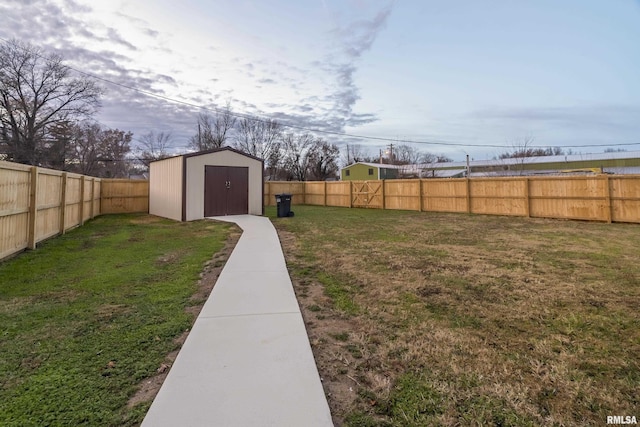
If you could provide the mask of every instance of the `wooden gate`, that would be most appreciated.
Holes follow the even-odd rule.
[[[352,181],[352,207],[371,208],[378,208],[380,209],[384,207],[384,194],[383,181]]]

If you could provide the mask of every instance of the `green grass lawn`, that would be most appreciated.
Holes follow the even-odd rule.
[[[335,421],[348,426],[570,426],[605,425],[607,415],[640,416],[640,225],[534,219],[474,215],[294,206],[295,218],[272,218],[284,245],[286,257]],[[268,216],[275,217],[275,210],[267,209]]]
[[[62,236],[46,241],[37,249],[0,263],[0,426],[109,426],[136,425],[141,421],[151,402],[145,402],[128,409],[127,403],[142,380],[153,375],[168,354],[179,346],[174,340],[191,326],[194,318],[184,309],[199,302],[191,300],[205,262],[224,246],[229,230],[228,225],[204,221],[179,223],[145,215],[106,215]]]

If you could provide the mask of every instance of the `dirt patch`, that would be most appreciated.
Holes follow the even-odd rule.
[[[357,387],[359,383],[356,377],[356,352],[350,350],[348,342],[354,328],[353,320],[333,308],[333,302],[325,293],[325,289],[323,284],[311,277],[302,277],[294,271],[291,278],[305,324],[317,367],[319,371],[324,390],[329,402],[334,423],[337,427],[343,423],[340,414],[348,413],[353,409],[357,396]],[[294,234],[283,230],[277,230],[289,267],[297,265],[301,260],[297,255],[300,251]]]
[[[224,247],[211,258],[206,264],[200,276],[197,289],[190,299],[191,304],[185,308],[186,312],[193,315],[194,322],[210,294],[225,264],[241,235],[241,231],[237,227],[233,227],[230,232]],[[167,376],[178,354],[180,349],[189,335],[190,328],[173,340],[177,349],[166,355],[165,359],[158,367],[154,376],[147,378],[138,384],[138,389],[134,395],[128,400],[127,407],[131,408],[143,402],[150,402],[154,399]],[[156,261],[162,264],[171,260],[163,258]],[[169,258],[178,256],[172,253]]]
[[[138,390],[129,400],[127,404],[127,408],[131,408],[143,402],[149,402],[154,399],[167,376],[171,367],[177,356],[180,348],[181,348],[189,334],[189,330],[185,330],[178,338],[174,339],[174,343],[179,347],[167,355],[165,359],[158,368],[155,375],[146,379],[138,385]]]
[[[126,305],[122,304],[104,304],[98,308],[97,313],[96,313],[99,319],[104,322],[108,321],[118,316],[129,312],[130,310]]]

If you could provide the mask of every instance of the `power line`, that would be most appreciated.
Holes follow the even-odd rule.
[[[461,143],[438,140],[414,140],[372,136],[353,134],[342,132],[309,128],[302,126],[284,123],[280,123],[283,127],[295,129],[313,133],[317,133],[343,137],[394,143],[399,143],[420,144],[441,146],[464,147],[493,148],[511,148],[506,145]],[[265,123],[269,122],[271,119],[249,114],[239,113],[226,109],[222,109],[215,107],[207,107],[189,102],[154,93],[132,86],[116,82],[76,68],[68,65],[64,65],[68,68],[80,74],[100,81],[136,92],[150,97],[210,112],[221,113],[226,113],[237,118],[249,119]],[[640,141],[635,143],[595,144],[571,145],[529,145],[530,148],[577,148],[627,146],[640,145]],[[7,44],[12,43],[0,36],[0,40]],[[38,57],[48,60],[50,59],[35,52]]]

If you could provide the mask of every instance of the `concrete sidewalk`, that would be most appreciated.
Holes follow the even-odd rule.
[[[220,276],[143,422],[142,427],[171,426],[333,426],[331,416],[316,366],[277,234],[268,218],[242,215],[213,218],[236,223],[243,229],[243,233]]]

